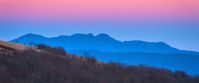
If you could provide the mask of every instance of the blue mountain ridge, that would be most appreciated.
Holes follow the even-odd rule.
[[[92,34],[76,34],[69,36],[61,36],[49,38],[42,36],[30,33],[13,40],[11,40],[11,42],[20,43],[28,45],[30,45],[45,44],[51,46],[62,47],[66,49],[67,50],[75,50],[82,49],[91,50],[95,50],[109,52],[138,52],[155,53],[159,53],[168,54],[177,53],[194,54],[198,54],[198,52],[189,51],[181,50],[178,49],[170,46],[167,44],[163,42],[154,42],[136,41],[126,41],[122,42],[115,39],[106,34],[100,34],[95,36]]]
[[[123,63],[130,65],[137,65],[144,64],[142,65],[152,66],[160,68],[165,68],[173,70],[173,71],[180,70],[184,71],[192,75],[199,75],[199,53],[197,52],[192,51],[182,50],[172,47],[167,44],[163,42],[150,42],[134,40],[135,41],[125,41],[123,42],[115,39],[106,34],[100,34],[96,35],[96,36],[90,33],[88,34],[76,34],[69,36],[62,35],[62,36],[55,37],[49,38],[39,35],[29,33],[18,38],[10,41],[11,42],[19,43],[32,46],[39,44],[43,44],[55,47],[63,47],[67,52],[81,56],[92,56],[104,62],[109,62],[111,61]]]

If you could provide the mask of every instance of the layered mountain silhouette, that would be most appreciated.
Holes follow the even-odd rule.
[[[33,47],[21,45],[19,44],[0,41],[0,82],[3,83],[199,83],[199,77],[187,75],[187,74],[181,71],[173,72],[169,70],[143,66],[129,66],[112,62],[110,63],[105,63],[97,61],[95,58],[89,57],[81,57],[73,55],[67,53],[61,48],[53,48],[48,46],[42,45],[35,46]]]
[[[189,51],[180,50],[170,46],[167,44],[163,42],[154,42],[136,41],[126,41],[122,42],[115,39],[106,34],[100,34],[95,36],[92,34],[76,34],[69,36],[61,36],[49,38],[40,35],[32,34],[27,34],[11,41],[12,42],[24,44],[29,45],[45,44],[51,46],[57,46],[65,48],[65,49],[70,51],[73,50],[95,50],[105,52],[135,52],[154,53],[158,53],[169,54],[176,53],[197,54],[197,52],[193,52]]]
[[[194,75],[199,75],[199,54],[198,52],[182,50],[172,47],[169,45],[163,42],[155,42],[135,41],[125,41],[123,42],[115,39],[106,34],[92,35],[94,34],[76,34],[69,36],[61,36],[49,38],[40,35],[32,34],[27,34],[11,41],[12,42],[23,44],[31,46],[35,46],[39,44],[43,44],[54,47],[63,47],[64,49],[70,53],[75,54],[79,56],[92,56],[103,62],[109,62],[111,61],[123,63],[129,65],[140,65],[140,64],[154,67],[170,69],[174,71],[179,70],[185,71],[189,74]]]

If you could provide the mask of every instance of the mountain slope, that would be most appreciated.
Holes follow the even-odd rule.
[[[180,50],[170,46],[163,42],[155,42],[135,41],[127,41],[123,42],[116,40],[108,35],[106,34],[100,34],[95,36],[92,34],[76,34],[69,36],[60,36],[51,38],[47,38],[43,36],[32,34],[28,34],[11,41],[12,42],[33,46],[39,44],[43,44],[48,45],[54,47],[62,47],[70,53],[80,56],[90,55],[89,56],[95,57],[101,61],[106,62],[114,61],[115,62],[124,63],[130,65],[140,65],[140,64],[157,67],[160,68],[165,68],[169,69],[173,71],[180,70],[182,70],[191,75],[199,75],[199,66],[197,66],[199,62],[199,53],[197,52]]]
[[[59,48],[52,48],[47,46],[41,45],[40,45],[33,49],[41,50],[39,51],[28,49],[22,51],[6,49],[11,47],[5,47],[7,46],[1,47],[1,48],[7,51],[11,51],[14,53],[10,54],[1,54],[0,52],[0,82],[3,83],[197,83],[199,82],[199,78],[190,76],[183,72],[177,71],[179,72],[172,72],[168,70],[141,66],[129,66],[113,63],[103,63],[99,62],[92,58],[87,57],[87,58],[77,56],[65,53],[63,49]],[[0,46],[2,46],[1,44],[0,42]]]
[[[199,54],[199,53],[190,51],[185,51],[174,48],[163,42],[154,42],[136,41],[128,41],[122,42],[115,39],[106,34],[100,34],[96,36],[95,36],[92,34],[76,34],[69,36],[60,36],[51,38],[47,38],[39,35],[31,34],[27,34],[11,41],[12,42],[24,44],[29,45],[45,44],[51,46],[56,46],[63,47],[67,50],[82,50],[80,49],[89,50],[95,50],[107,52],[137,52],[154,53],[158,53],[169,54],[176,53],[195,54]]]
[[[92,56],[101,61],[106,62],[115,61],[113,62],[118,62],[130,65],[140,65],[140,64],[144,65],[151,66],[159,68],[164,68],[169,69],[173,71],[180,70],[184,71],[189,74],[192,75],[199,75],[199,56],[195,55],[185,54],[177,53],[179,54],[169,54],[151,53],[139,53],[141,52],[135,53],[119,53],[107,52],[103,52],[92,50],[94,51],[88,50],[78,50],[74,51],[69,51],[70,53],[81,56]]]
[[[0,48],[3,49],[4,48],[12,50],[26,50],[24,49],[29,48],[27,47],[22,45],[11,43],[9,43],[4,41],[0,41]]]

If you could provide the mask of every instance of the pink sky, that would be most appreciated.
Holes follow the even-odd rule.
[[[4,20],[25,21],[45,21],[66,20],[118,20],[159,20],[163,21],[184,20],[198,20],[199,18],[199,0],[0,0],[0,18]]]

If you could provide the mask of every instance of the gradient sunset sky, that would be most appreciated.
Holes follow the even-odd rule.
[[[157,41],[162,41],[167,43],[173,46],[181,49],[194,50],[199,51],[199,0],[0,0],[0,40],[10,40],[25,34],[28,33],[33,33],[42,35],[50,37],[61,35],[68,35],[76,33],[94,33],[92,34],[106,33],[110,35],[119,40],[140,40],[156,42]]]

